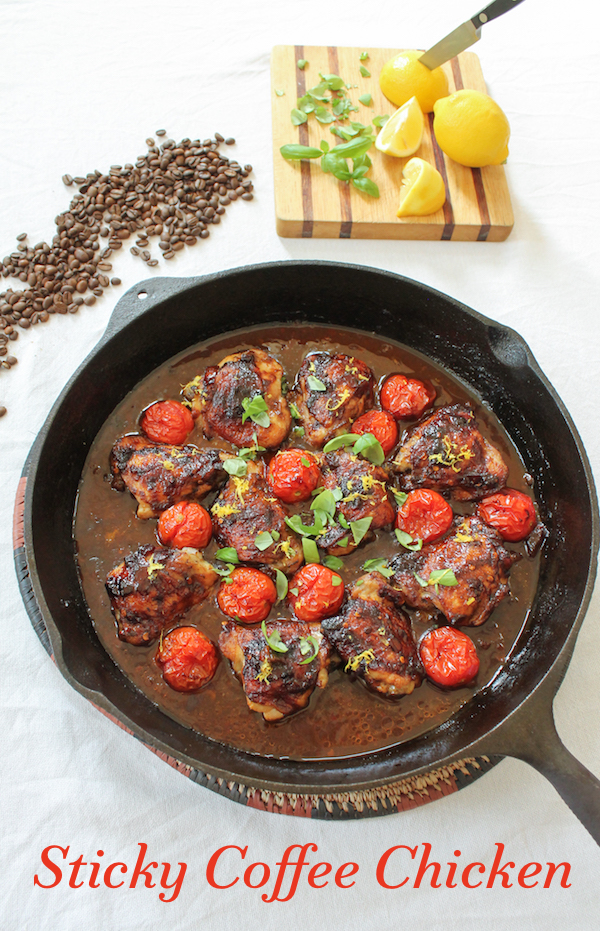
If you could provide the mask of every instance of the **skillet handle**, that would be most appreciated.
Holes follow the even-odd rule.
[[[500,752],[527,762],[549,781],[600,847],[600,781],[580,762],[570,752],[563,744],[557,732],[551,707],[546,709],[538,708],[535,719],[518,723],[514,731],[510,728],[504,736],[507,743]]]

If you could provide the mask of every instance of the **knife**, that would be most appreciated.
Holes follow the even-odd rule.
[[[432,47],[423,53],[418,60],[431,70],[441,65],[472,45],[480,39],[482,25],[491,20],[496,18],[522,2],[522,0],[495,0],[493,2],[469,20],[458,27]]]

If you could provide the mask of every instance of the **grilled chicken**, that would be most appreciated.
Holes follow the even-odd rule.
[[[403,593],[406,604],[412,607],[440,611],[452,625],[478,626],[485,622],[495,607],[509,593],[508,574],[512,564],[520,559],[520,555],[506,549],[499,534],[475,516],[465,517],[457,516],[451,534],[437,542],[424,545],[420,551],[403,553],[393,558],[389,565],[394,571],[393,582]],[[434,572],[438,573],[448,571],[437,584],[431,577]],[[450,572],[456,578],[456,585]]]
[[[113,613],[117,622],[119,638],[137,646],[152,642],[162,630],[182,615],[191,607],[205,598],[218,577],[211,565],[204,560],[196,550],[188,548],[180,550],[149,545],[144,545],[126,556],[124,560],[109,573],[106,583]]]
[[[390,698],[397,698],[410,693],[421,684],[422,675],[409,620],[400,607],[404,597],[395,590],[380,573],[374,572],[362,576],[350,587],[347,600],[340,614],[321,621],[325,637],[340,655],[345,663],[344,670],[362,679],[369,688]]]
[[[345,554],[357,548],[349,523],[371,517],[369,535],[373,530],[388,526],[394,521],[395,511],[386,487],[388,473],[382,468],[361,457],[342,449],[322,456],[321,467],[324,487],[342,495],[337,504],[337,523],[328,527],[327,532],[317,539],[318,545],[329,553],[335,555]],[[340,513],[343,517],[343,525],[338,522]]]
[[[278,498],[274,496],[265,479],[265,471],[263,462],[248,461],[245,476],[232,476],[211,507],[211,514],[214,534],[221,547],[234,547],[241,563],[267,564],[290,575],[303,563],[303,550],[300,540],[290,532],[285,522],[287,513]],[[271,543],[264,537],[256,541],[259,534],[271,534]]]
[[[292,419],[288,404],[282,392],[283,367],[273,356],[260,349],[250,349],[225,357],[218,365],[207,368],[203,376],[199,376],[182,389],[184,396],[191,404],[193,414],[199,417],[204,434],[208,439],[217,435],[240,447],[251,446],[256,436],[259,445],[269,449],[278,447],[289,434]],[[252,417],[247,414],[244,403],[261,397],[267,406],[256,410]],[[261,417],[269,423],[261,426]]]
[[[141,434],[127,434],[119,439],[112,447],[109,458],[109,464],[111,475],[111,484],[114,489],[123,492],[126,488],[122,473],[132,455],[137,452],[144,449],[155,448],[157,444]]]
[[[295,404],[299,412],[305,440],[314,447],[320,448],[333,437],[350,431],[351,422],[373,406],[375,381],[373,373],[365,363],[351,356],[320,351],[311,353],[305,358],[297,375],[296,382],[289,395],[290,400]]]
[[[230,456],[219,450],[207,448],[201,449],[191,445],[171,446],[150,443],[146,440],[144,446],[134,449],[134,436],[120,439],[111,451],[111,468],[113,475],[112,486],[121,489],[127,488],[138,502],[137,517],[143,519],[153,518],[170,506],[183,500],[191,499],[200,500],[207,494],[224,483],[228,476],[222,462]]]
[[[324,688],[328,680],[329,647],[323,636],[319,625],[311,625],[296,621],[277,620],[265,624],[270,641],[277,632],[281,641],[287,648],[286,652],[278,652],[270,648],[260,627],[243,628],[230,621],[224,623],[219,639],[219,646],[224,656],[229,659],[236,675],[243,686],[249,709],[263,714],[265,721],[275,721],[306,707],[315,687]],[[309,662],[305,662],[315,651],[315,641],[318,649],[317,655]]]
[[[475,500],[497,491],[505,485],[508,469],[499,451],[483,437],[478,429],[474,413],[470,408],[460,403],[438,408],[419,424],[409,430],[393,463],[394,470],[398,473],[400,487],[406,491],[424,487],[451,494],[457,500],[466,501]]]

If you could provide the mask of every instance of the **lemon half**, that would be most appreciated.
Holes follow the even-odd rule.
[[[508,143],[510,135],[510,128],[507,117],[495,101],[486,94],[470,89],[463,89],[437,101],[434,106],[434,116],[433,129],[437,142],[444,153],[458,163],[470,167],[481,167],[501,164],[508,156]]]
[[[422,52],[413,50],[408,50],[402,52],[383,66],[379,76],[379,81],[382,92],[390,101],[399,107],[406,103],[411,97],[416,96],[423,113],[432,112],[435,101],[447,95],[449,90],[447,77],[441,68],[429,69],[418,60]]]
[[[397,213],[397,217],[416,216],[422,216],[434,213],[442,207],[446,199],[445,185],[442,176],[431,164],[420,158],[416,157],[409,160],[403,170],[403,179],[400,194],[400,203]]]
[[[421,144],[424,128],[424,121],[423,114],[416,97],[412,96],[410,100],[397,110],[384,125],[376,138],[375,145],[378,150],[389,155],[399,157],[406,157],[414,154]]]

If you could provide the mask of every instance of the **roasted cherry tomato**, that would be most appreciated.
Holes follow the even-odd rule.
[[[538,522],[533,501],[529,496],[515,489],[506,488],[502,491],[482,499],[477,508],[477,514],[484,522],[498,531],[504,540],[514,542],[527,538]]]
[[[238,567],[221,582],[217,596],[218,605],[226,615],[244,623],[256,623],[266,619],[277,599],[276,586],[269,576],[257,569],[246,567]]]
[[[180,402],[171,400],[157,402],[148,407],[143,413],[140,420],[140,426],[143,432],[151,439],[160,443],[179,445],[183,444],[194,427],[194,420],[188,408]]]
[[[436,395],[435,389],[431,383],[408,377],[402,374],[395,374],[386,379],[381,389],[380,396],[380,401],[383,409],[390,412],[397,419],[419,418],[426,409],[432,405]]]
[[[395,446],[398,440],[398,429],[394,417],[387,411],[382,411],[372,410],[363,414],[352,424],[351,432],[357,434],[371,433],[379,442],[386,456],[390,453]]]
[[[475,646],[470,638],[461,631],[451,627],[442,627],[431,631],[424,636],[419,645],[419,652],[421,661],[428,677],[438,685],[450,688],[468,684],[476,677],[479,669],[479,660]]]
[[[162,639],[156,657],[157,663],[161,667],[163,676],[170,687],[181,692],[195,691],[203,687],[214,675],[219,659],[215,645],[204,634],[194,627],[180,627],[173,630]]]
[[[451,527],[453,520],[453,510],[447,501],[435,491],[427,489],[417,489],[408,494],[405,503],[398,509],[395,527],[407,533],[415,540],[420,539],[425,543],[431,542],[441,537]]]
[[[307,500],[311,497],[312,492],[320,485],[321,475],[318,464],[313,456],[304,450],[298,449],[286,449],[278,452],[270,461],[267,472],[267,480],[275,495],[285,502],[292,503]]]
[[[198,549],[206,547],[212,536],[212,523],[209,513],[197,503],[192,501],[182,501],[166,509],[160,516],[157,528],[158,538],[163,545],[171,546],[176,548],[191,547]]]
[[[297,618],[307,622],[316,622],[333,615],[338,611],[342,603],[344,595],[344,585],[341,577],[330,569],[320,564],[310,563],[302,567],[293,577],[289,586],[289,602]]]

